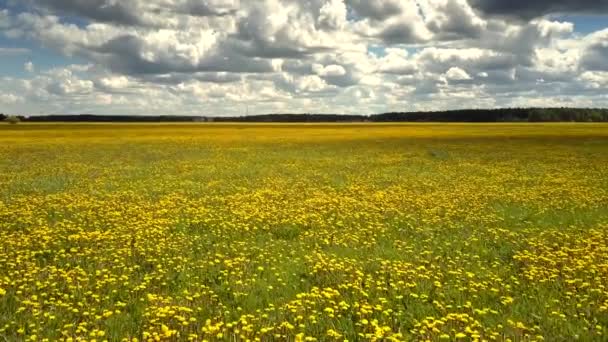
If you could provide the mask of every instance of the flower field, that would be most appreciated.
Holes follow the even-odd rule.
[[[270,341],[413,341],[529,341],[608,341],[608,124],[401,125],[155,124],[23,124],[0,126],[0,341]]]

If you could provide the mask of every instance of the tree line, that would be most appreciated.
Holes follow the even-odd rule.
[[[372,115],[311,114],[277,114],[242,116],[226,117],[198,116],[175,116],[167,115],[153,116],[101,115],[86,114],[77,115],[17,116],[18,120],[24,122],[268,122],[300,123],[329,122],[476,122],[480,123],[503,122],[608,122],[608,109],[578,108],[505,108],[501,109],[475,109],[423,112],[395,112]],[[0,114],[0,121],[15,117]]]

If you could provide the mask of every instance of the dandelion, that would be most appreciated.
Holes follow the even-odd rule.
[[[9,340],[93,340],[146,341],[287,340],[306,341],[341,340],[567,340],[577,334],[581,340],[600,340],[607,334],[601,318],[607,314],[608,238],[604,209],[607,160],[601,153],[608,131],[594,126],[455,125],[315,126],[300,130],[281,126],[157,126],[120,125],[59,127],[33,126],[15,136],[3,134],[0,155],[11,163],[0,163],[0,312],[0,335]],[[429,158],[428,149],[447,151],[448,159]],[[560,329],[547,329],[567,322],[569,337]],[[592,132],[580,144],[580,132]]]

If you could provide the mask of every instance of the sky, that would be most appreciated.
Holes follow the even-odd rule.
[[[522,107],[608,107],[608,0],[206,0],[0,0],[0,112],[21,115],[66,114],[196,115],[217,116],[276,113],[315,113],[368,114],[395,111],[417,111],[474,108]]]

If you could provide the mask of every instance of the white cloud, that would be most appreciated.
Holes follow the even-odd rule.
[[[323,77],[332,76],[342,76],[346,74],[346,70],[342,66],[333,64],[331,65],[324,66],[320,64],[314,64],[312,65],[312,69],[314,73],[318,75]]]
[[[24,64],[24,70],[30,73],[34,72],[34,64],[30,61],[29,61]]]
[[[20,97],[14,94],[8,93],[4,94],[0,94],[0,103],[3,104],[14,104],[18,103],[23,102],[23,99]]]
[[[464,70],[460,68],[456,67],[451,67],[445,74],[445,76],[448,80],[457,81],[471,80],[471,78],[468,73]]]
[[[378,67],[378,71],[383,73],[396,74],[411,74],[417,71],[418,67],[417,63],[413,60],[409,58],[408,52],[404,49],[393,48],[389,48],[385,50],[386,55],[381,58],[377,60]]]
[[[330,0],[322,5],[319,11],[319,15],[316,21],[323,27],[335,30],[340,30],[344,28],[347,24],[347,8],[343,0]]]
[[[595,89],[605,89],[608,85],[608,72],[600,72],[596,71],[594,72],[586,71],[579,76],[579,80],[585,83],[587,87]]]
[[[107,76],[109,77],[104,77],[100,79],[99,80],[99,84],[102,88],[110,90],[123,90],[129,87],[131,83],[129,79],[127,77],[123,76]]]

